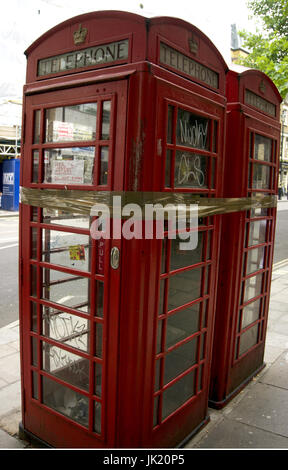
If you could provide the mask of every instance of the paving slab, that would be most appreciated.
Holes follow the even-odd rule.
[[[288,397],[287,390],[273,385],[268,385],[264,383],[257,382],[250,389],[242,400],[232,410],[229,415],[229,419],[250,425],[256,428],[264,430],[288,438]]]
[[[280,356],[269,368],[261,377],[259,380],[259,382],[288,390],[288,351],[286,351],[280,355]],[[288,427],[288,421],[287,424]]]
[[[10,435],[6,432],[1,429],[0,430],[0,448],[3,449],[8,449],[23,448],[27,447],[27,443],[24,441],[19,440]]]
[[[204,433],[202,440],[192,447],[202,449],[272,449],[288,449],[288,437],[282,436],[242,423],[225,417],[205,435]]]

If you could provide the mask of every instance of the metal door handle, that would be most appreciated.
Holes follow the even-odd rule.
[[[118,248],[117,247],[113,247],[111,250],[110,255],[110,264],[112,268],[113,269],[117,269],[119,268],[120,260],[120,252]]]

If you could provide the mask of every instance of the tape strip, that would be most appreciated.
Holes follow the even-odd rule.
[[[255,208],[272,208],[277,206],[277,195],[268,195],[256,194],[251,197],[243,198],[209,198],[189,193],[177,192],[141,192],[125,191],[121,192],[111,191],[90,191],[51,189],[41,189],[20,187],[20,200],[22,204],[26,204],[37,207],[56,209],[79,214],[91,215],[91,211],[95,204],[105,206],[111,211],[116,203],[119,208],[119,196],[122,208],[128,204],[137,204],[142,210],[147,204],[154,205],[158,204],[164,207],[168,205],[178,206],[182,205],[186,205],[186,213],[189,212],[189,205],[198,205],[198,217],[210,216],[220,214],[249,210]]]

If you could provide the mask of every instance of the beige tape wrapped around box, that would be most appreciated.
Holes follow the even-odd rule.
[[[119,206],[119,196],[121,199],[121,208],[128,204],[137,204],[142,210],[147,204],[154,205],[158,204],[164,207],[168,205],[178,206],[182,205],[186,206],[186,215],[190,210],[189,206],[194,204],[198,206],[198,217],[203,217],[234,212],[249,210],[255,208],[272,208],[277,206],[277,195],[265,195],[258,193],[251,197],[235,198],[208,198],[186,192],[162,192],[102,191],[48,189],[41,189],[20,187],[20,200],[22,204],[26,204],[37,207],[56,209],[79,214],[91,215],[95,215],[98,209],[96,205],[106,206],[111,212],[115,204]],[[118,197],[117,202],[114,197]]]

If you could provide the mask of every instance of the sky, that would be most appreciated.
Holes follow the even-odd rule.
[[[229,65],[230,59],[230,48],[231,24],[236,23],[238,30],[245,29],[251,31],[255,31],[255,22],[248,19],[251,14],[246,5],[247,0],[177,0],[173,1],[163,0],[106,0],[101,2],[96,0],[9,0],[2,4],[1,13],[0,44],[1,69],[0,80],[0,105],[7,106],[7,100],[21,99],[26,71],[26,59],[24,52],[38,37],[51,28],[65,20],[81,14],[97,10],[123,10],[139,14],[147,17],[160,16],[171,16],[181,18],[195,25],[212,40]],[[10,108],[15,109],[15,113],[19,114],[19,106],[10,104]],[[3,125],[3,112],[0,107],[0,125]]]

